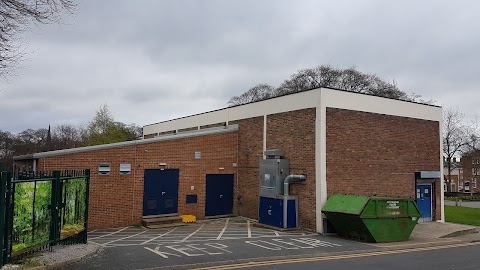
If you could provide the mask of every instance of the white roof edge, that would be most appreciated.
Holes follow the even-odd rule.
[[[143,126],[144,135],[148,135],[187,128],[232,121],[267,115],[311,108],[319,108],[322,99],[332,99],[332,102],[327,101],[323,103],[329,107],[333,107],[400,116],[429,120],[434,120],[438,121],[438,116],[435,115],[437,111],[442,111],[440,106],[410,101],[401,100],[362,93],[353,92],[344,90],[320,87],[263,100],[235,106],[222,108],[214,110],[149,124]],[[336,96],[345,98],[351,101],[347,102],[342,101],[338,102]],[[412,111],[412,113],[405,113],[405,111]],[[425,111],[428,113],[421,113]]]
[[[158,122],[154,123],[147,124],[142,127],[143,128],[155,125],[165,124],[166,123],[180,120],[197,116],[207,114],[228,110],[233,108],[242,107],[246,108],[247,105],[258,103],[264,103],[273,99],[288,98],[295,95],[302,93],[313,91],[317,91],[328,90],[338,92],[344,92],[349,94],[360,95],[368,97],[372,97],[379,98],[387,100],[391,100],[394,102],[400,102],[409,103],[417,105],[421,105],[425,106],[441,108],[441,106],[419,102],[398,99],[380,96],[374,95],[372,94],[362,93],[345,90],[327,87],[318,87],[301,91],[273,97],[267,99],[231,106],[224,107],[213,110],[203,112],[179,117]],[[309,104],[304,104],[304,106],[296,109],[306,109],[313,107]],[[234,120],[240,120],[239,118]]]
[[[236,124],[221,127],[217,127],[202,129],[200,130],[188,131],[175,134],[164,135],[148,139],[143,139],[131,141],[99,145],[75,148],[30,154],[26,155],[15,156],[13,160],[18,160],[35,159],[47,157],[58,156],[92,151],[116,148],[137,145],[166,141],[182,139],[202,136],[234,132],[238,130],[238,125]]]

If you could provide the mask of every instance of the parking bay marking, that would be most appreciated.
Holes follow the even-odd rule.
[[[101,238],[108,236],[110,236],[118,233],[131,227],[126,227],[121,229],[120,229],[111,233],[110,233],[103,235],[95,237],[91,237],[90,240]]]
[[[245,241],[245,243],[249,244],[266,249],[271,250],[294,249],[303,249],[321,247],[328,247],[341,246],[341,245],[312,238],[291,238],[289,242],[283,239],[270,239],[269,241],[261,240]]]

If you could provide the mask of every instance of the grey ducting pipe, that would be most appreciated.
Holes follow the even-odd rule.
[[[289,188],[290,180],[295,179],[302,180],[306,180],[306,176],[304,175],[288,175],[284,180],[284,189],[283,208],[283,224],[284,228],[287,228],[287,213],[288,215],[287,207],[289,192]],[[298,209],[297,212],[297,219],[297,224],[298,222]]]
[[[284,180],[284,196],[288,196],[289,194],[289,186],[290,180],[295,179],[302,180],[306,180],[306,176],[304,175],[288,175]]]

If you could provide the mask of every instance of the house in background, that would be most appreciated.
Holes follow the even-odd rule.
[[[463,168],[463,179],[464,177],[463,186],[464,184],[463,192],[468,193],[479,193],[480,189],[477,183],[480,181],[480,151],[478,150],[476,151],[472,151],[463,156],[461,161],[461,165]]]
[[[451,164],[451,171],[449,175],[448,170],[448,162],[447,164],[445,157],[444,160],[444,164],[443,162],[444,168],[444,191],[447,192],[464,192],[464,180],[462,163],[460,158],[454,157]]]

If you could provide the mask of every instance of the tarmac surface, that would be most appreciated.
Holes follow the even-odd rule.
[[[63,264],[56,269],[138,269],[149,270],[166,268],[171,269],[188,269],[228,264],[255,263],[271,260],[283,260],[318,257],[351,256],[350,254],[369,254],[377,252],[456,245],[474,242],[480,242],[480,235],[476,227],[450,223],[428,222],[418,224],[408,241],[392,243],[364,243],[333,236],[326,236],[304,231],[289,231],[285,232],[256,226],[255,221],[239,217],[204,221],[179,227],[156,229],[148,229],[141,227],[127,227],[89,231],[89,243],[95,243],[100,247],[100,251],[68,265]]]

